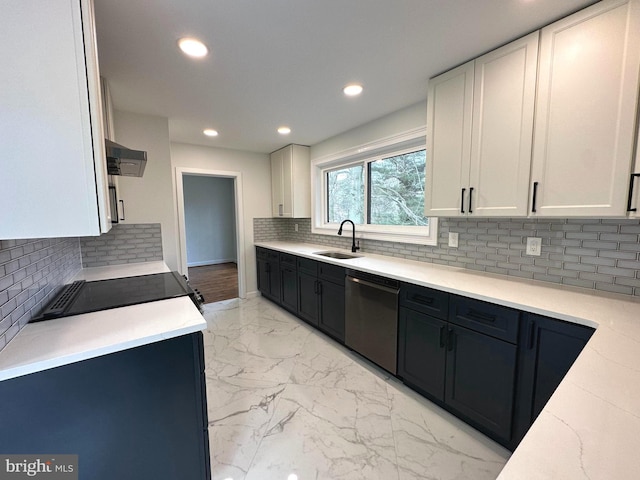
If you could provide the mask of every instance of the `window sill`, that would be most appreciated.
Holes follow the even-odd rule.
[[[423,233],[413,234],[406,232],[394,232],[374,230],[367,226],[359,225],[356,228],[356,239],[373,240],[433,246],[437,246],[437,218],[430,218],[429,235]],[[313,234],[333,236],[337,235],[338,225],[330,227],[317,227],[312,224],[311,233]],[[351,229],[343,230],[343,237],[348,238],[352,237]]]

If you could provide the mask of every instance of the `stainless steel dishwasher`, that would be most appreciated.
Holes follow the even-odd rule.
[[[345,296],[345,344],[368,359],[392,373],[396,374],[397,356],[398,306],[399,281],[394,280],[363,272],[347,269]]]

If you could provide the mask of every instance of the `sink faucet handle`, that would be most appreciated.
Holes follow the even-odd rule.
[[[360,250],[359,240],[357,240],[353,246],[352,251],[354,253],[358,250]]]

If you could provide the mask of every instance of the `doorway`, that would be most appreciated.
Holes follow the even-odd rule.
[[[179,244],[181,273],[186,274],[192,286],[200,291],[208,303],[239,297],[243,299],[245,294],[244,275],[244,257],[243,253],[244,237],[242,218],[242,185],[240,172],[213,171],[177,167],[176,172],[176,183],[178,210]]]

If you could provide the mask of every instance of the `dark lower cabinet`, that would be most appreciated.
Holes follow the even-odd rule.
[[[298,308],[297,313],[300,318],[315,326],[318,326],[319,309],[318,304],[318,285],[317,274],[312,274],[299,270],[297,274],[298,302]]]
[[[324,280],[319,280],[320,294],[320,305],[318,321],[318,326],[321,330],[344,343],[345,329],[345,289],[344,282],[342,285]]]
[[[345,289],[344,284],[345,268],[304,258],[299,258],[297,263],[298,311],[298,316],[339,341],[344,342],[345,302]]]
[[[502,340],[458,326],[450,325],[447,336],[446,382],[445,389],[445,403],[478,425],[483,427],[506,442],[510,441],[511,435],[517,354],[517,346]]]
[[[594,332],[592,328],[532,314],[526,314],[525,325],[521,335],[520,365],[518,374],[519,386],[517,401],[517,412],[515,422],[515,444],[519,442],[548,401]]]
[[[279,253],[259,247],[256,248],[258,290],[265,296],[276,302],[280,303],[280,276]]]
[[[446,350],[444,346],[444,336],[447,323],[439,319],[401,306],[399,314],[398,374],[406,382],[416,387],[421,391],[428,394],[438,400],[444,401],[445,371]]]
[[[297,313],[298,292],[297,283],[297,270],[294,257],[291,255],[280,254],[280,304],[285,308],[294,314]]]
[[[0,451],[4,454],[78,454],[79,478],[89,480],[137,480],[141,479],[174,480],[180,478],[197,480],[210,478],[207,413],[202,333],[191,334],[35,373],[0,382]]]
[[[502,336],[502,329],[496,329],[495,325],[503,325],[505,316],[512,317],[515,312],[513,332],[518,333],[519,312],[466,298],[426,288],[403,284],[400,296],[399,341],[398,375],[408,384],[464,419],[504,445],[508,445],[511,438],[517,359],[516,334],[511,342],[486,334],[487,330]],[[457,323],[464,323],[468,328]]]

